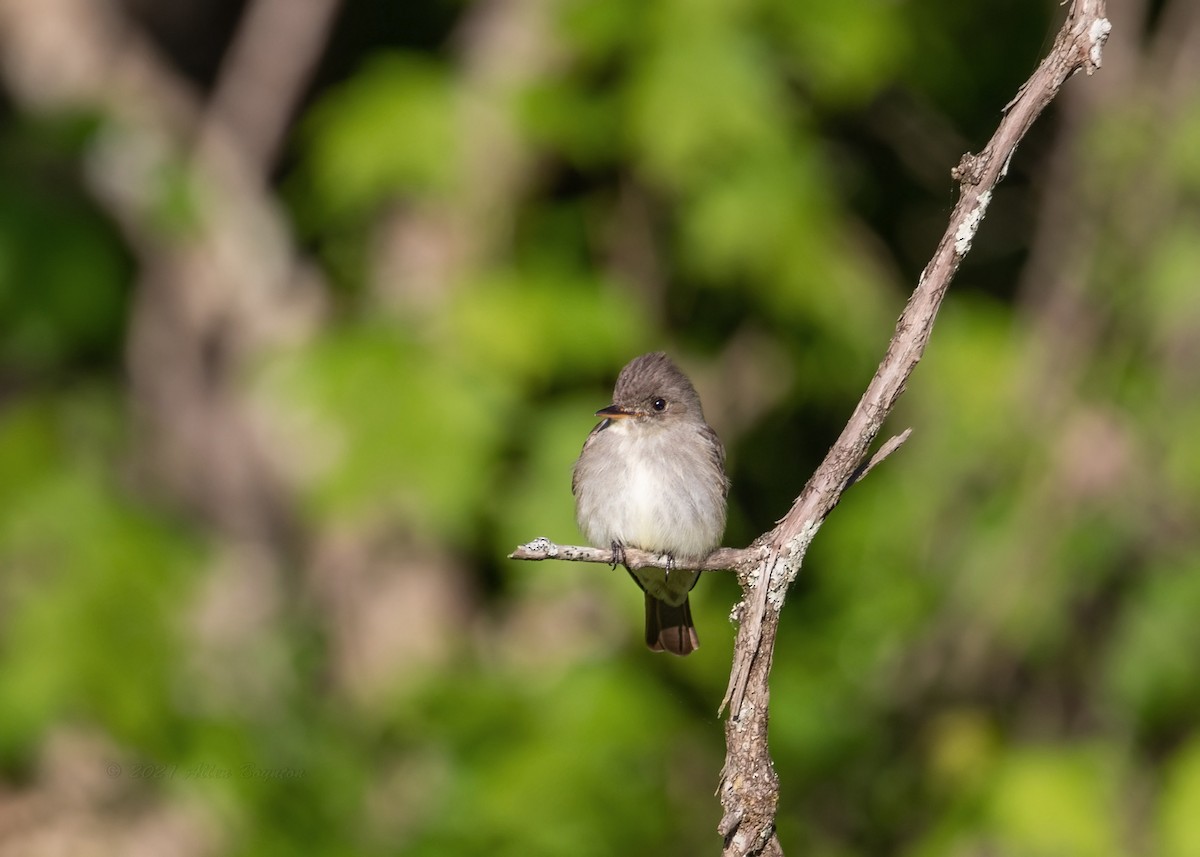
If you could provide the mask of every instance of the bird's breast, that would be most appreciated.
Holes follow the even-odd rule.
[[[614,542],[633,547],[673,554],[682,561],[704,557],[719,543],[725,525],[724,476],[714,464],[708,443],[700,432],[659,431],[618,419],[597,434],[582,455],[578,465],[577,516],[581,529],[592,543],[604,545]]]

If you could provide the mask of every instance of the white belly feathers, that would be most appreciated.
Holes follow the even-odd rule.
[[[668,465],[663,454],[668,442],[665,433],[641,433],[635,442],[630,436],[631,426],[624,420],[613,420],[593,441],[604,448],[606,478],[589,480],[580,486],[579,507],[581,524],[586,522],[585,534],[593,544],[606,545],[614,542],[647,550],[673,554],[685,569],[687,559],[701,559],[718,544],[724,529],[723,502],[695,503],[694,496],[714,490],[712,486],[723,486],[723,478],[699,446],[701,457],[676,458],[677,466]]]

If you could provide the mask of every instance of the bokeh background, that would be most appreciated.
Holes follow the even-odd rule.
[[[1048,48],[1064,11],[1049,0],[982,5],[943,0],[1,0],[0,5],[0,855],[686,855],[715,853],[723,737],[716,711],[728,676],[737,588],[727,575],[706,576],[693,597],[703,648],[684,661],[650,654],[641,644],[641,595],[619,569],[506,561],[508,550],[538,535],[575,543],[570,469],[621,364],[644,350],[668,349],[694,378],[728,450],[733,486],[727,544],[742,546],[781,516],[850,413],[953,206],[952,165],[987,141],[1003,107]],[[910,443],[846,496],[822,529],[785,609],[772,680],[771,746],[782,782],[780,837],[791,854],[1031,857],[1200,854],[1200,84],[1200,3],[1109,0],[1114,29],[1098,76],[1074,79],[1020,149],[945,304],[930,347],[886,433],[913,427]]]

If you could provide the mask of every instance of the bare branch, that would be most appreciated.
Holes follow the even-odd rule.
[[[779,852],[773,829],[779,787],[766,749],[768,682],[780,609],[787,590],[799,570],[805,552],[828,512],[834,507],[923,354],[941,301],[987,210],[994,187],[1003,178],[1017,146],[1040,113],[1069,78],[1082,69],[1089,74],[1100,66],[1102,48],[1112,26],[1105,16],[1105,0],[1075,0],[1050,52],[1006,108],[998,129],[980,154],[964,156],[952,174],[960,183],[960,196],[945,232],[899,320],[884,358],[842,433],[781,523],[754,543],[769,549],[758,574],[747,577],[733,664],[726,700],[732,711],[726,726],[727,754],[720,791],[725,814],[720,827],[728,856]]]
[[[538,561],[552,559],[613,565],[621,563],[632,570],[648,567],[667,569],[674,567],[668,555],[630,548],[615,552],[610,549],[556,544],[548,539],[541,537],[518,547],[508,558],[518,560]],[[761,560],[762,550],[746,549],[718,548],[699,564],[689,562],[688,569],[696,571],[717,571],[746,569],[754,566]]]
[[[771,531],[762,535],[744,550],[720,549],[704,561],[703,569],[734,568],[743,587],[743,599],[733,610],[739,627],[729,685],[722,706],[731,708],[726,727],[727,756],[718,791],[725,811],[717,831],[723,836],[725,857],[782,854],[774,829],[779,786],[767,745],[769,678],[780,610],[810,543],[843,492],[899,447],[909,437],[909,430],[888,441],[863,465],[867,452],[924,352],[942,300],[985,215],[995,187],[1003,178],[1016,148],[1038,116],[1069,78],[1081,70],[1091,75],[1101,65],[1101,53],[1111,27],[1105,15],[1105,0],[1074,0],[1051,51],[1007,105],[995,134],[979,154],[966,154],[952,171],[960,192],[948,226],[899,319],[883,360],[836,442],[786,514]],[[516,550],[513,559],[548,559],[614,563],[612,550],[559,546],[541,538]],[[665,557],[626,549],[626,562],[665,568]]]

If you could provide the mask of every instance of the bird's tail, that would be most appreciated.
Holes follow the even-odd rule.
[[[646,615],[645,626],[646,643],[652,651],[667,651],[679,656],[686,656],[699,647],[698,637],[692,618],[689,601],[686,597],[679,606],[673,606],[646,593],[645,598]]]

